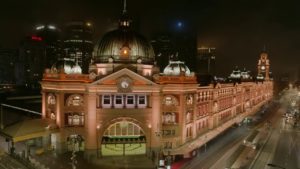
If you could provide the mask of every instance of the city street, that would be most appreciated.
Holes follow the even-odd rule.
[[[295,127],[294,123],[289,123],[289,121],[285,116],[290,108],[290,103],[291,99],[295,95],[290,91],[294,91],[291,89],[282,94],[280,101],[281,105],[281,109],[276,112],[271,120],[272,126],[272,135],[260,151],[260,152],[250,169],[264,168],[265,169],[281,168],[288,169],[300,169],[300,142],[299,144],[300,136],[300,132],[299,127]],[[295,110],[300,109],[297,107],[295,107]],[[293,120],[298,121],[295,117]]]
[[[196,168],[205,169],[217,169],[224,168],[228,165],[229,159],[235,161],[241,160],[240,159],[239,155],[243,152],[247,157],[247,153],[251,153],[250,148],[242,145],[243,140],[247,137],[246,136],[255,130],[260,127],[264,128],[264,122],[268,120],[273,117],[272,112],[277,109],[277,106],[274,104],[267,109],[265,114],[261,120],[261,121],[256,124],[256,128],[255,126],[250,127],[245,124],[239,127],[235,126],[232,127],[222,134],[208,143],[208,145],[206,148],[202,147],[198,156],[191,161],[186,164],[183,168],[186,169],[198,169]],[[238,156],[232,159],[233,154]],[[260,111],[256,112],[260,114]],[[248,152],[246,153],[242,151]]]

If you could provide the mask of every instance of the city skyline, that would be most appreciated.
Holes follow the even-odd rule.
[[[167,32],[186,32],[190,34],[197,33],[198,47],[205,46],[217,48],[216,63],[218,68],[217,73],[227,76],[236,65],[241,68],[245,67],[250,70],[255,70],[256,64],[247,65],[247,63],[256,61],[265,45],[272,61],[273,68],[272,69],[275,75],[298,71],[297,56],[300,52],[295,44],[300,38],[297,34],[300,23],[296,20],[300,15],[296,8],[298,2],[294,1],[284,4],[279,2],[259,1],[248,1],[238,2],[230,1],[222,2],[212,1],[208,2],[186,1],[147,1],[141,2],[134,0],[128,0],[127,5],[128,11],[136,26],[137,31],[145,35],[150,41],[154,33]],[[0,17],[3,22],[0,35],[1,37],[0,46],[13,48],[17,48],[22,38],[27,35],[31,34],[34,27],[39,24],[52,23],[59,26],[69,21],[76,20],[84,20],[92,22],[95,26],[95,30],[94,43],[101,39],[102,35],[116,27],[118,19],[121,14],[122,4],[121,0],[99,2],[95,1],[84,2],[80,1],[71,2],[67,1],[57,2],[43,1],[39,2],[31,1],[22,2],[14,1],[4,2],[3,6],[8,7],[0,12]]]

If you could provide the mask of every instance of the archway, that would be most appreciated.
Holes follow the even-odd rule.
[[[111,123],[106,129],[101,140],[101,152],[102,156],[116,156],[137,155],[146,154],[146,138],[145,133],[138,123],[133,119],[129,118],[124,118],[120,119],[117,119],[111,122]]]

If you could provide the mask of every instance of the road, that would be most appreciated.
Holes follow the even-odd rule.
[[[272,134],[269,139],[260,151],[260,152],[253,164],[249,169],[274,169],[278,168],[291,169],[300,169],[300,132],[299,128],[295,128],[289,124],[287,124],[282,116],[286,111],[286,109],[283,105],[274,115],[272,119],[273,128],[272,130]]]
[[[229,130],[219,136],[211,141],[209,143],[207,147],[207,151],[203,150],[204,148],[201,149],[201,151],[196,158],[195,158],[183,167],[183,169],[218,169],[225,168],[228,162],[228,158],[238,149],[245,137],[251,133],[256,127],[254,126],[251,128],[247,128],[249,127],[242,125],[244,126],[229,129]],[[272,106],[265,115],[264,119],[260,120],[262,121],[255,126],[257,126],[261,125],[264,121],[268,120],[271,116],[272,111],[277,108]]]

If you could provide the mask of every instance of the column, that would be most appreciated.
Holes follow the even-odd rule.
[[[65,127],[64,126],[64,120],[65,122],[64,118],[65,118],[64,112],[63,108],[64,110],[64,93],[57,93],[56,96],[56,123],[59,128]]]
[[[154,153],[150,152],[152,158],[152,153],[153,155],[153,156],[155,164],[158,164],[159,157],[161,153],[162,147],[161,139],[162,135],[161,130],[162,132],[161,115],[161,97],[159,92],[155,92],[157,93],[152,93],[152,112],[151,125],[150,135],[151,135],[149,139],[151,139],[151,150],[157,153]]]
[[[94,93],[89,93],[85,95],[85,101],[84,99],[85,107],[85,125],[84,123],[85,129],[85,157],[89,160],[93,158],[96,158],[97,154],[97,139],[98,141],[97,134],[97,127],[96,108],[96,94]]]
[[[44,92],[42,92],[42,119],[45,119],[46,117],[46,108],[47,104],[46,93]]]

